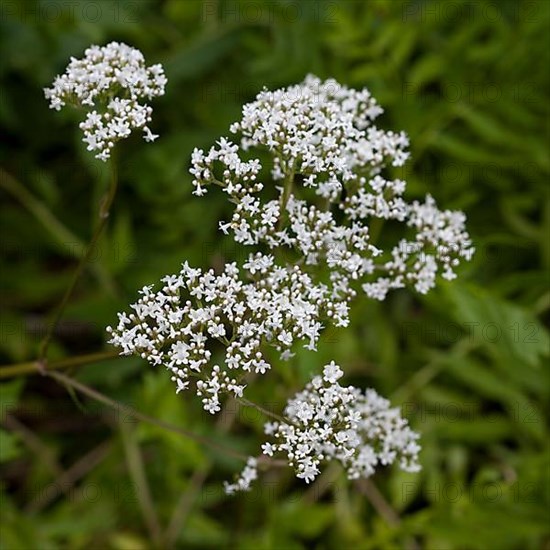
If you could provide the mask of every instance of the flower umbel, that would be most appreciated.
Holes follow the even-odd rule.
[[[396,462],[403,471],[414,472],[419,471],[418,454],[420,448],[416,441],[419,436],[409,428],[407,421],[400,414],[399,409],[390,407],[389,401],[381,397],[371,388],[364,392],[353,386],[342,387],[338,382],[344,372],[333,362],[323,368],[323,376],[315,376],[305,389],[289,401],[285,409],[286,422],[271,422],[266,424],[265,432],[275,442],[267,442],[262,445],[263,453],[269,457],[285,455],[290,466],[294,467],[297,477],[310,484],[320,472],[321,465],[332,460],[340,462],[350,479],[367,478],[373,474],[378,465],[384,466]],[[248,490],[253,477],[243,473],[240,479],[248,479],[248,484],[238,482],[232,485],[226,485],[226,491],[231,493],[240,490]]]
[[[245,387],[239,381],[251,372],[263,374],[272,367],[265,356],[265,347],[275,348],[283,359],[290,357],[293,344],[299,340],[307,349],[315,349],[322,326],[319,319],[330,318],[338,327],[347,325],[347,310],[333,300],[326,286],[314,284],[310,277],[296,266],[276,267],[273,257],[258,254],[250,256],[243,269],[244,280],[240,278],[241,273],[235,264],[227,264],[223,273],[216,275],[212,270],[205,273],[184,263],[180,274],[163,278],[164,286],[156,293],[149,287],[142,288],[140,300],[132,306],[133,312],[129,314],[120,314],[117,329],[109,328],[111,342],[122,349],[122,353],[140,355],[154,365],[162,364],[171,371],[179,391],[186,388],[190,378],[196,380],[196,392],[202,399],[204,408],[212,413],[220,411],[219,394],[230,392],[240,398]],[[212,346],[225,346],[225,365],[210,365]]]
[[[212,183],[221,186],[236,206],[232,218],[219,225],[223,232],[232,233],[236,241],[245,245],[266,245],[271,249],[293,249],[306,266],[327,266],[342,297],[353,297],[350,282],[361,281],[363,291],[371,298],[384,300],[389,290],[411,285],[423,295],[436,285],[437,274],[451,280],[461,260],[470,260],[473,250],[462,212],[439,211],[433,198],[428,196],[424,204],[405,200],[406,183],[398,179],[388,179],[383,172],[390,166],[402,166],[409,156],[407,135],[379,129],[373,122],[382,110],[366,89],[359,91],[347,88],[332,80],[324,81],[309,75],[302,84],[273,92],[265,90],[251,103],[244,106],[242,120],[230,126],[232,132],[240,135],[240,145],[223,138],[207,152],[197,149],[193,152],[191,173],[194,177],[195,194],[203,195]],[[403,237],[395,246],[385,249],[379,245],[373,227],[386,221],[401,225]],[[258,182],[262,165],[259,159],[242,160],[239,152],[268,151],[272,161],[270,167],[273,184]],[[274,185],[281,193],[278,199],[264,200]]]
[[[152,108],[142,100],[164,95],[166,80],[162,66],[158,64],[146,67],[142,52],[123,43],[112,42],[103,47],[91,46],[86,50],[82,59],[72,58],[63,75],[57,75],[51,88],[44,88],[45,97],[50,101],[50,108],[59,110],[67,104],[88,109],[86,119],[79,125],[84,133],[83,141],[87,144],[87,150],[96,152],[96,158],[105,161],[110,157],[111,151],[116,142],[129,136],[133,129],[142,129],[145,141],[154,141],[158,136],[152,133],[147,124],[151,121]]]

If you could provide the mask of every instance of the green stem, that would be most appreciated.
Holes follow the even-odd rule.
[[[212,468],[213,462],[210,460],[194,471],[185,490],[178,501],[174,510],[173,510],[171,518],[163,538],[164,547],[167,549],[175,548],[178,536],[183,528],[199,493],[205,482]]]
[[[195,501],[213,466],[213,461],[210,459],[204,462],[201,467],[194,472],[185,491],[182,494],[173,512],[165,533],[163,539],[164,545],[167,549],[171,549],[175,547],[177,539],[183,527]],[[238,408],[232,409],[228,404],[233,402],[230,400],[224,407],[216,423],[216,431],[221,434],[229,432],[237,416]]]
[[[49,371],[62,369],[81,366],[116,358],[121,357],[118,351],[108,351],[72,357],[50,362],[46,364],[42,363],[38,360],[34,361],[21,363],[12,365],[0,366],[0,379],[2,379],[31,374],[45,374]]]
[[[377,512],[386,522],[389,526],[394,527],[398,526],[400,522],[399,516],[376,486],[369,478],[365,479],[361,479],[356,482],[357,486],[363,494],[365,494]]]
[[[110,209],[116,193],[118,180],[115,162],[112,158],[111,163],[111,170],[112,174],[109,188],[101,203],[99,211],[99,221],[93,234],[91,240],[74,273],[72,280],[63,297],[46,334],[40,345],[39,352],[39,362],[45,363],[48,348],[56,328],[70,299],[86,265],[90,258],[107,223]]]
[[[45,493],[40,493],[27,504],[24,509],[25,513],[30,515],[37,514],[43,510],[61,494],[72,495],[71,491],[79,480],[99,465],[108,455],[112,447],[109,441],[104,441],[79,459],[66,470],[61,473],[49,486],[53,490],[49,490]]]
[[[373,245],[377,242],[384,224],[385,220],[381,218],[374,218],[371,222],[369,228],[369,232],[370,241]]]

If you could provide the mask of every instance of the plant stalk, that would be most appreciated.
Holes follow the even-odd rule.
[[[109,188],[101,203],[99,211],[99,221],[96,226],[90,242],[84,254],[81,258],[74,273],[72,280],[63,297],[57,309],[51,324],[45,336],[40,345],[38,360],[41,364],[45,365],[48,348],[52,338],[67,305],[81,276],[83,271],[91,256],[107,223],[111,206],[116,193],[118,179],[115,161],[111,159],[111,179]]]

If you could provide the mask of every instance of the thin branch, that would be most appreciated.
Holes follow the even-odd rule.
[[[181,496],[173,512],[164,536],[164,543],[166,548],[172,548],[176,545],[177,538],[185,522],[191,511],[197,495],[201,489],[208,476],[212,467],[212,462],[207,462],[202,468],[195,470],[190,479],[188,486]]]
[[[183,493],[175,507],[164,536],[164,541],[167,548],[174,548],[177,538],[191,510],[197,494],[198,494],[207,478],[213,465],[211,460],[205,463],[202,468],[195,471],[190,479],[189,485]],[[232,404],[235,400],[231,397],[224,407],[216,423],[216,429],[221,433],[225,433],[230,430],[237,416],[238,406],[233,408]]]
[[[371,479],[369,478],[357,480],[356,485],[364,495],[365,495],[376,511],[391,527],[398,527],[401,523],[401,519],[397,513],[388,502]],[[404,550],[420,550],[420,547],[417,542],[413,537],[407,537],[404,541]]]
[[[332,486],[332,484],[337,478],[341,471],[341,468],[335,463],[331,463],[328,467],[317,479],[313,484],[303,495],[304,502],[308,504],[313,504],[319,500]]]
[[[394,527],[400,525],[400,519],[398,515],[372,481],[368,478],[364,479],[357,480],[357,485],[361,492],[365,495],[376,511],[389,525]]]
[[[288,172],[285,178],[284,183],[283,192],[282,190],[279,206],[280,207],[279,218],[277,225],[278,231],[282,230],[286,216],[286,210],[287,204],[291,194],[295,175],[294,167],[291,167]]]
[[[51,361],[44,365],[37,361],[26,362],[12,365],[0,366],[0,379],[13,377],[30,374],[44,374],[50,371],[73,367],[76,367],[121,357],[118,351],[109,351],[71,357],[55,361]]]
[[[279,422],[287,424],[291,424],[296,425],[292,421],[274,413],[247,399],[243,397],[237,399],[240,404],[254,408],[263,414],[278,421]]]
[[[112,174],[110,184],[107,192],[101,203],[99,211],[99,221],[93,233],[91,240],[78,264],[71,281],[63,296],[54,316],[48,331],[45,336],[40,345],[39,354],[39,361],[44,364],[45,362],[48,348],[57,326],[81,276],[83,271],[91,256],[107,223],[109,212],[116,193],[118,179],[115,161],[111,159],[111,170]]]
[[[159,419],[154,418],[138,411],[130,406],[115,401],[94,389],[58,372],[45,372],[46,375],[55,379],[62,384],[69,386],[93,399],[103,403],[112,408],[137,419],[194,440],[204,445],[244,461],[248,460],[246,456],[232,449],[225,447],[210,439]]]
[[[23,442],[29,450],[33,451],[48,468],[53,476],[60,476],[64,471],[57,461],[52,450],[30,429],[18,420],[17,418],[10,414],[6,414],[2,424],[8,429],[19,434]]]
[[[16,198],[50,233],[67,251],[70,255],[76,258],[81,258],[85,250],[85,245],[78,236],[74,234],[58,220],[44,204],[32,194],[29,190],[10,174],[0,167],[0,186]]]

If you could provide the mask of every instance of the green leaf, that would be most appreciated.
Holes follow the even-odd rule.
[[[412,91],[417,91],[422,88],[425,84],[436,80],[442,71],[444,64],[443,57],[439,55],[434,54],[424,56],[412,65],[408,77],[407,83],[413,86]]]
[[[538,406],[506,380],[493,371],[489,365],[484,365],[471,359],[449,357],[444,360],[454,377],[486,398],[492,399],[501,403],[507,410],[510,416],[523,431],[544,441],[545,424],[543,415]],[[504,420],[489,414],[476,413],[472,410],[470,419],[473,438],[485,437],[490,438],[504,436],[508,428]],[[448,426],[451,433],[460,433],[462,425],[457,426]],[[491,424],[494,424],[495,434],[491,434]],[[479,434],[486,434],[480,437]],[[478,433],[474,432],[479,429]]]
[[[22,450],[19,442],[19,438],[14,434],[6,431],[0,428],[0,463],[7,462],[16,458],[21,454]]]
[[[445,292],[451,303],[450,313],[455,321],[467,332],[469,338],[503,355],[511,355],[519,361],[535,368],[540,368],[542,364],[542,358],[548,356],[550,352],[550,337],[548,332],[535,316],[526,309],[496,297],[485,290],[471,285],[452,284],[444,286]]]

